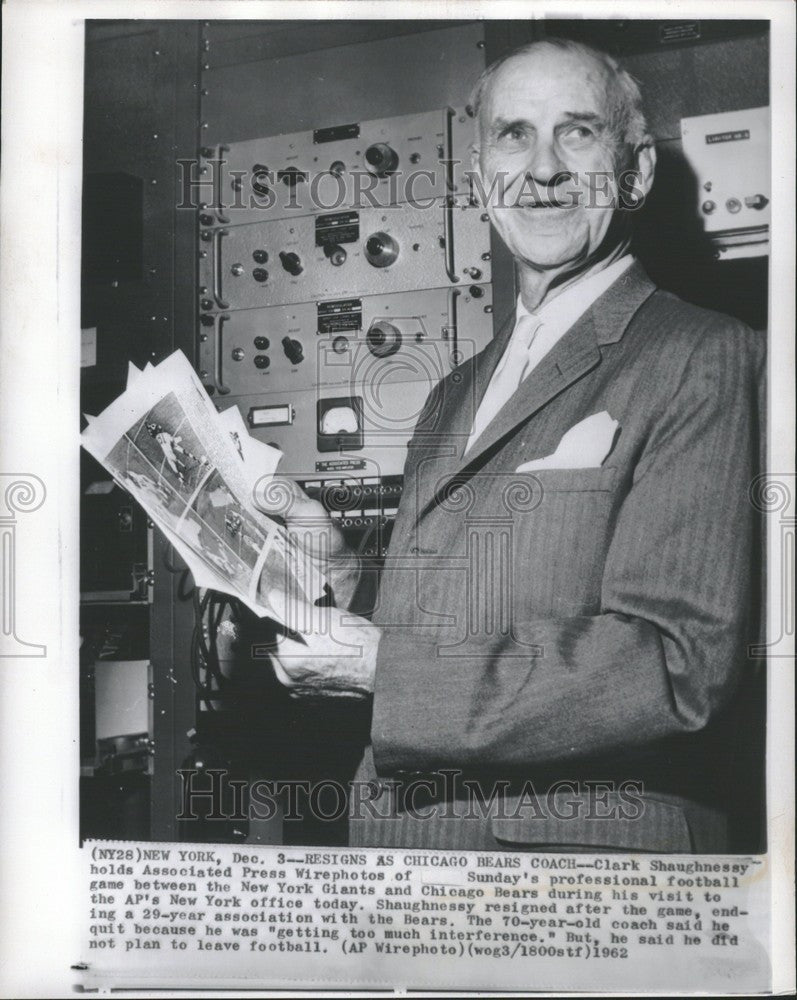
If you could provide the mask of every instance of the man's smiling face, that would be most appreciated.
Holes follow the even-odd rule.
[[[491,221],[516,259],[535,269],[576,269],[595,256],[606,236],[615,211],[618,171],[632,165],[630,148],[615,134],[616,100],[609,69],[588,55],[542,45],[533,51],[508,58],[489,81],[479,114],[478,168],[485,192],[494,187],[487,206]]]

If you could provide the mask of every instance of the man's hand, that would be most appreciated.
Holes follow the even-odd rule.
[[[336,605],[341,608],[349,607],[360,576],[360,561],[357,553],[350,549],[341,532],[320,502],[309,497],[296,483],[284,476],[275,475],[256,487],[253,498],[255,505],[267,515],[283,517],[288,533],[302,550],[310,557],[327,580],[333,592]]]
[[[306,604],[298,608],[300,619],[291,624],[299,634],[300,639],[278,638],[276,651],[270,654],[277,678],[293,696],[335,696],[364,697],[373,692],[377,653],[381,630],[366,620],[334,607],[318,607]],[[279,601],[272,593],[269,598]]]

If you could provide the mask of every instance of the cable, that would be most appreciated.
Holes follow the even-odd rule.
[[[213,590],[207,590],[201,598],[198,590],[194,588],[193,596],[194,612],[194,627],[192,635],[190,652],[191,672],[201,707],[203,702],[207,711],[217,711],[214,702],[220,701],[233,685],[222,671],[217,642],[218,630],[228,611],[231,619],[237,623],[241,621],[241,605],[237,599]]]
[[[162,562],[166,570],[171,574],[180,576],[177,588],[177,596],[179,600],[184,601],[190,600],[196,589],[193,583],[188,589],[186,585],[191,577],[190,571],[187,567],[182,569],[173,565],[166,553],[171,550],[172,546],[168,545],[162,552]]]

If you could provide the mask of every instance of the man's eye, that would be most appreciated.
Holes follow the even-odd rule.
[[[568,129],[564,136],[565,140],[578,143],[588,141],[594,137],[594,133],[592,129],[587,126],[581,125],[575,125]]]
[[[506,139],[512,142],[520,142],[524,137],[524,129],[520,126],[508,126],[501,134],[501,139]]]

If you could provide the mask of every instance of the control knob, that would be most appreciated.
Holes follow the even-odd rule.
[[[332,343],[333,352],[339,355],[345,354],[349,348],[349,341],[347,337],[340,334],[339,336],[335,337]]]
[[[376,143],[366,148],[365,159],[371,173],[382,179],[395,172],[399,163],[399,157],[395,150],[385,143]]]
[[[286,252],[282,251],[279,255],[284,270],[293,276],[297,276],[303,272],[303,266],[299,256],[294,252]]]
[[[342,246],[335,244],[327,244],[324,248],[324,254],[333,266],[341,266],[347,260],[347,252]]]
[[[300,341],[291,338],[287,336],[282,339],[282,344],[284,352],[289,361],[295,365],[300,363],[304,360],[303,347]]]
[[[387,267],[394,263],[399,253],[399,246],[395,239],[383,231],[379,231],[368,238],[365,245],[365,256],[371,265],[377,267]]]
[[[400,348],[402,339],[400,331],[391,323],[381,320],[372,324],[367,333],[366,340],[372,354],[380,358],[386,358],[397,352]]]

